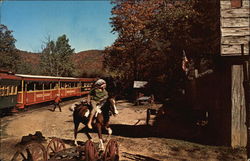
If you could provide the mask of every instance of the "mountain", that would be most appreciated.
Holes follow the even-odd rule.
[[[76,67],[76,70],[78,70],[77,75],[80,77],[93,76],[97,76],[103,73],[103,63],[104,59],[103,55],[104,55],[102,50],[90,50],[86,51],[82,51],[74,54],[73,56],[73,60]],[[34,69],[38,68],[38,66],[40,62],[40,54],[38,53],[33,53],[25,51],[18,50],[19,55],[20,53],[21,61],[25,64],[26,64],[25,68],[20,72],[27,74],[37,74],[36,71],[38,70],[31,71],[30,68]]]
[[[87,50],[89,51],[84,51],[77,53],[73,56],[73,59],[76,65],[76,68],[79,69],[80,73],[79,72],[80,76],[101,75],[99,74],[103,73],[103,67],[104,55],[102,50]]]
[[[20,53],[21,60],[26,62],[27,64],[38,65],[40,62],[40,57],[39,53],[33,53],[25,51],[19,50],[18,51],[19,55]]]

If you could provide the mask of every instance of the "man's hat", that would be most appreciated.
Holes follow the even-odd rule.
[[[106,81],[102,79],[100,79],[96,81],[95,84],[95,85],[100,86],[107,83],[106,82]]]

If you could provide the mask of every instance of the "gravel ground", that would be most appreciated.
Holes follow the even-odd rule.
[[[117,101],[117,106],[119,111],[119,115],[115,117],[111,117],[111,126],[113,130],[113,134],[111,138],[115,138],[119,143],[120,160],[127,161],[187,161],[195,161],[202,160],[217,161],[221,160],[226,161],[246,161],[246,152],[244,148],[238,149],[234,149],[227,147],[203,145],[186,141],[150,136],[150,131],[152,132],[153,128],[146,126],[146,109],[150,106],[146,105],[136,106],[124,100]],[[20,112],[10,116],[5,116],[1,118],[1,129],[0,160],[5,161],[10,161],[17,149],[16,144],[21,141],[22,136],[26,136],[30,134],[35,134],[36,131],[40,131],[47,140],[43,145],[46,146],[52,137],[56,137],[62,139],[66,144],[66,148],[69,148],[73,146],[73,131],[72,112],[68,109],[73,103],[79,101],[79,99],[74,100],[70,100],[62,102],[62,113],[57,108],[55,112],[50,111],[54,107],[51,105],[45,105],[39,108],[35,108],[24,112]],[[85,142],[88,138],[82,133],[78,133],[78,140]],[[93,132],[92,131],[93,141],[97,143],[98,141],[97,133]],[[85,127],[80,124],[80,128]],[[107,136],[105,133],[104,135],[105,139]]]

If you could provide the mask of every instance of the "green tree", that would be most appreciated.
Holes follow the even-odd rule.
[[[55,67],[54,63],[55,59],[55,44],[53,40],[49,40],[51,39],[49,38],[48,38],[46,43],[45,41],[45,47],[42,51],[40,58],[41,74],[50,75],[56,75],[55,72],[54,65]]]
[[[74,70],[75,68],[73,62],[72,57],[74,53],[74,49],[71,49],[71,47],[69,44],[69,39],[67,39],[66,35],[59,36],[56,42],[48,38],[46,44],[45,42],[45,47],[42,51],[41,56],[41,66],[42,74],[50,75],[55,76],[74,76]]]
[[[12,34],[13,31],[9,30],[6,25],[0,24],[0,61],[0,68],[2,69],[9,70],[13,72],[16,72],[18,68],[18,63],[19,65],[20,58],[17,52],[17,50],[15,46],[15,43],[16,41]]]

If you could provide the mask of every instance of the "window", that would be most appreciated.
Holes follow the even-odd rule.
[[[35,88],[34,83],[35,82],[28,81],[25,85],[26,88],[25,91],[34,91],[34,86]]]
[[[7,90],[6,96],[9,96],[11,92],[11,90],[10,86],[7,86],[6,92]]]
[[[43,86],[45,85],[42,85],[46,82],[35,82],[35,90],[43,90]]]
[[[14,95],[15,91],[14,93],[14,86],[10,86],[10,95]]]
[[[44,82],[44,86],[43,84],[44,88],[43,86],[44,90],[49,90],[50,88],[51,82]]]
[[[231,7],[234,8],[238,8],[242,7],[242,0],[231,0]]]
[[[14,90],[16,91],[14,91],[16,96],[18,89],[18,87],[16,85]]]
[[[0,86],[0,96],[3,96],[4,94],[4,86]]]

